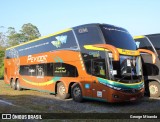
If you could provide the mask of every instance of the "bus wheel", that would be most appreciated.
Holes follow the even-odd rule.
[[[12,87],[15,91],[17,89],[16,84],[16,82],[12,80],[11,84],[12,82],[11,86],[12,84]]]
[[[160,95],[160,83],[159,83],[155,81],[151,81],[153,82],[149,82],[149,85],[150,97],[159,97]]]
[[[71,94],[74,101],[78,102],[82,102],[83,99],[82,92],[80,85],[77,83],[75,85],[74,83],[71,89]]]
[[[10,81],[10,85],[12,89],[13,87],[13,82],[14,82],[12,78]]]
[[[57,84],[57,96],[61,99],[65,99],[69,98],[70,95],[67,93],[66,94],[66,89],[63,83],[61,82]]]
[[[22,89],[20,85],[20,83],[18,79],[17,78],[16,85],[17,90],[21,91]]]

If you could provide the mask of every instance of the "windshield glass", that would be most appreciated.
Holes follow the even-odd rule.
[[[149,39],[153,45],[156,50],[159,56],[160,54],[160,35],[152,35],[147,37],[149,38]]]
[[[114,46],[118,48],[132,50],[136,50],[136,45],[132,37],[127,30],[126,30],[122,28],[109,25],[101,25],[101,29],[103,33],[106,43]]]
[[[111,56],[109,59],[110,66],[110,70],[111,78],[116,81],[127,83],[134,82],[140,82],[141,80],[142,75],[141,62],[140,56],[126,56],[122,55],[120,56],[120,60],[119,62],[113,61],[113,59]]]
[[[141,38],[135,39],[136,44],[137,48],[150,50],[153,51],[154,51],[151,44],[146,37],[145,38]]]

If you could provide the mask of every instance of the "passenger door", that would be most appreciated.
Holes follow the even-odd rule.
[[[106,79],[106,72],[107,74],[106,69],[105,60],[103,59],[96,59],[92,61],[92,81],[93,79],[92,85],[93,89],[92,87],[92,97],[95,98],[101,99],[105,99],[106,95],[106,86],[100,83],[99,84],[98,78],[102,78]]]

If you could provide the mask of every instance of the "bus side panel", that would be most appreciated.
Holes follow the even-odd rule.
[[[16,64],[15,59],[5,59],[4,63],[5,61],[4,65],[6,66],[4,66],[5,70],[4,75],[4,79],[5,83],[10,84],[10,80],[13,79],[14,82],[15,80],[19,75],[18,69],[19,71],[19,69],[17,65]]]
[[[152,57],[150,55],[146,54],[142,54],[143,68],[143,73],[145,77],[145,78],[150,77],[157,78],[155,79],[160,79],[160,72],[159,71],[160,67],[160,63],[159,59],[156,59],[156,63],[154,65],[152,62]]]
[[[9,65],[9,59],[5,59],[4,62],[4,81],[6,84],[10,84],[10,69],[11,67]]]

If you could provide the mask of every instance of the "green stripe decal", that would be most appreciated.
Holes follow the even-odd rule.
[[[143,87],[144,83],[143,81],[138,83],[128,84],[118,82],[104,79],[102,78],[97,77],[98,81],[103,84],[106,85],[110,85],[111,86],[120,88],[125,89],[139,89]]]
[[[57,56],[54,58],[53,58],[56,63],[60,62],[61,63],[65,62],[59,57]]]
[[[105,102],[107,102],[107,100],[100,98],[95,98],[83,96],[85,97],[82,98],[90,100],[95,100]]]
[[[23,80],[24,81],[29,84],[36,86],[42,86],[49,85],[59,80],[60,80],[61,77],[54,77],[54,78],[48,81],[40,82],[36,82],[25,79],[27,78],[22,78]]]
[[[42,90],[34,88],[24,87],[26,86],[21,86],[21,88],[33,90],[41,92],[50,93],[55,94],[55,92],[47,90]]]

